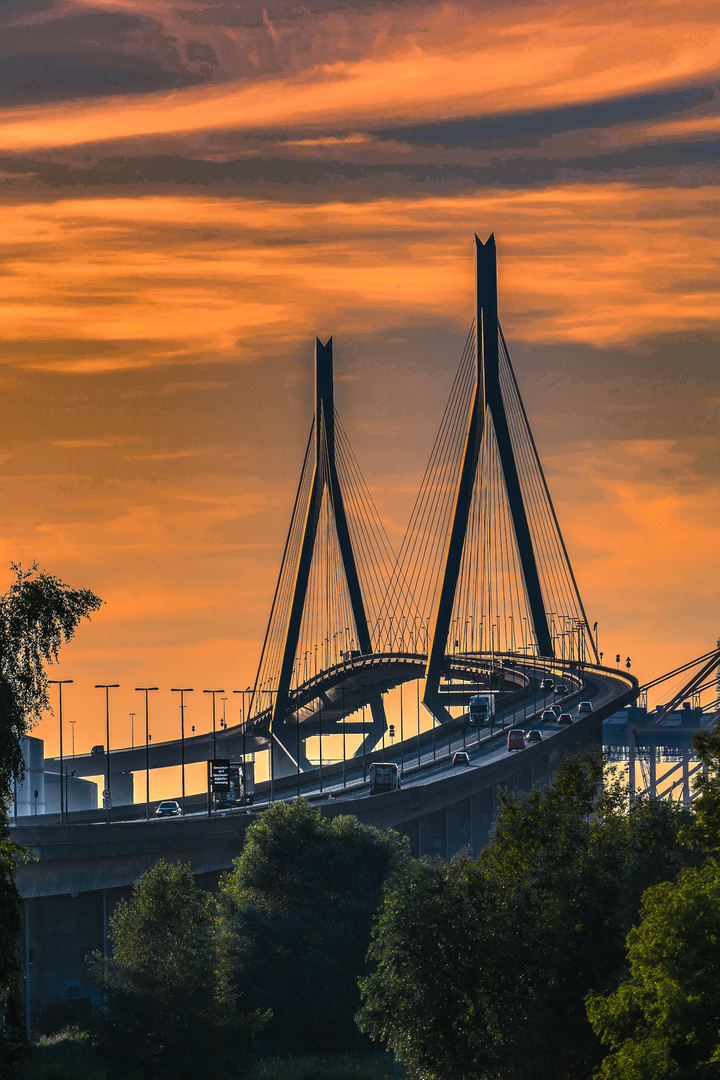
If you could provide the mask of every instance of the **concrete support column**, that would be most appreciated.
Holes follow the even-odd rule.
[[[26,899],[24,904],[25,926],[24,930],[25,936],[25,989],[26,1033],[29,1040],[31,1036],[31,969],[30,958],[31,954],[30,941],[30,900]]]

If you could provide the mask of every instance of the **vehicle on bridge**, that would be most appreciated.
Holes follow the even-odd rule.
[[[452,760],[453,766],[469,766],[470,762],[469,753],[465,750],[458,750],[453,755]]]
[[[254,762],[249,761],[245,762],[231,762],[228,771],[228,784],[226,792],[221,790],[215,793],[215,804],[217,809],[226,809],[240,805],[253,805],[255,792]]]
[[[401,785],[401,778],[399,768],[397,764],[393,762],[375,762],[370,765],[370,795],[400,789]]]
[[[160,817],[169,816],[182,816],[182,809],[179,803],[174,800],[165,800],[159,803],[155,811],[155,815]]]
[[[525,738],[525,733],[523,729],[515,728],[517,729],[509,729],[507,740],[507,750],[513,750],[524,749],[526,745]]]
[[[573,718],[571,714],[567,712],[562,712],[557,719],[559,724],[563,725],[572,724],[573,722]]]
[[[552,678],[543,678],[540,685],[541,690],[546,691],[552,691],[554,688],[554,683]]]
[[[492,723],[492,719],[494,714],[494,699],[492,695],[475,695],[470,699],[469,708],[469,721],[472,726],[481,725],[488,723]]]
[[[581,701],[578,707],[578,714],[588,713],[592,712],[592,706],[591,702],[587,701]]]

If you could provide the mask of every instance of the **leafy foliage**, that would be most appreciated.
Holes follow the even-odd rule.
[[[249,829],[243,853],[221,885],[226,947],[232,968],[233,986],[242,989],[253,1008],[273,1011],[263,1042],[273,1051],[312,1052],[321,1049],[352,1049],[360,1039],[352,1018],[359,1002],[357,978],[363,972],[372,923],[386,878],[409,859],[407,841],[397,834],[363,826],[353,817],[324,818],[304,800],[275,804]]]
[[[96,1023],[95,1038],[114,1076],[192,1080],[211,1071],[215,1076],[238,1075],[250,1054],[249,1039],[258,1025],[258,1017],[241,1016],[228,994],[218,951],[216,908],[213,898],[196,887],[190,867],[159,862],[136,883],[130,900],[119,903],[110,921],[109,937],[114,949],[112,960],[98,960],[98,976],[106,995],[104,1008]]]
[[[15,577],[9,591],[0,597],[0,1076],[14,1076],[25,1051],[25,1038],[21,1012],[20,967],[16,953],[16,944],[20,929],[20,898],[15,885],[16,863],[25,853],[9,839],[8,807],[12,794],[14,777],[21,781],[23,774],[22,740],[48,703],[45,664],[57,660],[62,642],[71,638],[79,622],[100,606],[101,602],[90,590],[73,590],[53,576],[38,570],[35,564],[27,571],[13,564]]]
[[[649,889],[643,899],[641,923],[628,934],[629,979],[607,996],[590,994],[586,1007],[594,1030],[611,1048],[597,1075],[604,1080],[691,1080],[714,1077],[720,1073],[720,865],[711,858],[703,867],[684,870],[676,883],[666,882]]]
[[[693,803],[694,815],[683,833],[684,839],[689,843],[706,852],[720,851],[720,729],[716,728],[699,731],[694,735],[692,744],[703,767],[694,783],[695,798]]]
[[[363,1006],[358,1017],[363,1030],[397,1048],[405,1062],[424,1080],[439,1080],[448,1076],[512,1080],[577,1080],[590,1075],[602,1054],[585,1015],[584,999],[591,989],[607,989],[623,975],[626,933],[637,916],[644,888],[677,873],[685,858],[677,836],[687,813],[665,802],[635,800],[627,809],[627,794],[616,786],[603,790],[603,760],[593,757],[565,761],[552,785],[504,798],[491,843],[476,860],[457,860],[450,864],[421,862],[392,885],[385,898],[370,954],[378,970],[363,981]]]
[[[0,801],[4,804],[10,799],[13,777],[22,778],[22,739],[49,704],[46,664],[57,660],[61,644],[71,639],[79,622],[101,606],[102,601],[89,590],[74,590],[54,576],[38,570],[36,564],[26,571],[13,563],[15,578],[8,592],[0,597]]]

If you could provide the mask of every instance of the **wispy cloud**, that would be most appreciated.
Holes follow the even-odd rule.
[[[227,128],[244,131],[315,126],[321,128],[414,119],[418,114],[438,118],[553,106],[642,91],[704,78],[716,71],[720,44],[720,27],[710,4],[682,6],[667,2],[639,9],[617,4],[555,6],[549,19],[546,5],[517,6],[509,19],[505,8],[485,10],[470,18],[467,9],[445,4],[442,8],[421,8],[421,25],[414,33],[378,35],[376,25],[361,58],[319,60],[275,78],[229,78],[215,85],[128,96],[118,95],[88,102],[0,110],[0,143],[9,151],[79,145],[116,138],[145,137]]]

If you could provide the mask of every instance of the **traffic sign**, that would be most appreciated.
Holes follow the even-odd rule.
[[[109,789],[104,789],[102,793],[103,800],[104,799],[110,799],[111,797],[111,790]]]
[[[209,762],[210,768],[210,781],[211,791],[218,793],[228,792],[230,783],[230,759],[214,759]]]

